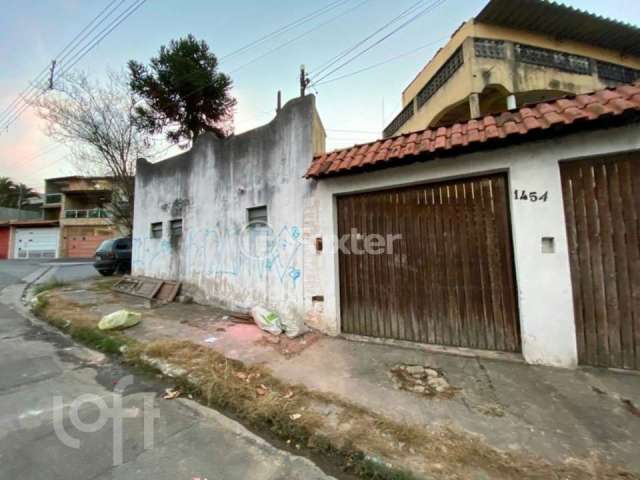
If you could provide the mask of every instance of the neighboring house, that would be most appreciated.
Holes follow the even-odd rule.
[[[384,131],[384,137],[459,122],[531,103],[540,102],[570,94],[579,94],[634,81],[640,77],[640,28],[591,14],[560,4],[543,0],[492,0],[475,18],[464,23],[402,93],[402,110],[389,124]]]
[[[44,219],[59,221],[60,228],[59,251],[59,257],[85,258],[93,256],[98,245],[104,240],[118,235],[118,228],[113,224],[108,211],[108,207],[112,200],[113,188],[113,177],[98,177],[70,176],[45,180]]]
[[[0,259],[52,259],[58,257],[60,232],[58,220],[51,220],[33,219],[31,220],[23,219],[21,220],[0,220]]]
[[[303,177],[313,155],[324,151],[325,133],[316,111],[314,96],[309,96],[289,101],[268,125],[224,140],[208,133],[202,134],[189,152],[155,163],[139,160],[137,165],[132,270],[135,275],[177,279],[187,284],[198,298],[235,308],[267,305],[286,315],[302,315],[304,302],[302,281],[303,257],[304,204],[313,192],[313,186]]]
[[[317,325],[325,331],[454,347],[521,353],[527,362],[568,367],[578,364],[640,370],[640,83],[542,103],[446,127],[428,129],[316,156],[306,176],[313,180],[316,223],[311,231],[325,239],[348,235],[354,228],[364,239],[369,234],[401,234],[402,239],[394,244],[393,255],[347,255],[337,252],[331,241],[318,256],[316,269],[302,272],[305,284],[314,285],[308,294],[323,298],[325,307]],[[310,227],[311,211],[304,222]]]

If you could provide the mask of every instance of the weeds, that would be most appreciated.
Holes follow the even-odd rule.
[[[32,288],[34,295],[38,295],[43,292],[67,286],[67,283],[59,280],[55,277],[43,283],[37,284]]]
[[[97,280],[94,284],[89,290],[96,292],[105,292],[110,291],[112,287],[116,282],[120,281],[120,278],[106,278],[108,279]]]

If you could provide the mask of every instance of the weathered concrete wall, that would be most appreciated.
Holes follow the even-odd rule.
[[[206,300],[234,307],[241,306],[266,305],[285,315],[303,315],[303,215],[305,204],[312,192],[312,186],[303,176],[316,150],[324,147],[324,132],[316,112],[314,96],[308,96],[288,102],[272,122],[249,132],[223,140],[208,134],[202,135],[189,152],[154,164],[141,159],[137,165],[132,269],[134,274],[163,278],[179,279],[198,288]],[[256,252],[248,247],[247,241],[251,236],[246,228],[249,208],[267,205],[268,222],[272,230],[267,249]],[[169,221],[177,218],[183,218],[183,236],[171,239],[169,232]],[[162,239],[151,238],[150,230],[152,222],[164,222]]]
[[[337,236],[336,195],[502,171],[507,173],[511,192],[518,190],[548,192],[548,202],[517,201],[509,194],[523,354],[528,363],[570,367],[577,364],[577,348],[568,250],[559,163],[568,160],[640,149],[640,131],[637,125],[632,126],[577,134],[558,139],[542,141],[491,151],[481,152],[363,174],[325,179],[317,182],[316,199],[317,224],[311,225],[310,215],[306,229],[312,234],[321,234],[324,238],[324,250],[317,261],[321,269],[320,279],[314,283],[315,294],[324,296],[324,316],[318,321],[326,331],[340,333],[339,282],[338,257],[334,244],[328,240]],[[541,237],[555,238],[555,253],[542,253]]]

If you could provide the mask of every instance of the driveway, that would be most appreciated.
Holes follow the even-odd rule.
[[[275,447],[218,412],[204,408],[187,399],[163,400],[162,394],[169,385],[161,384],[155,379],[134,374],[100,354],[77,345],[63,335],[30,321],[17,302],[23,288],[15,283],[24,276],[36,274],[43,266],[35,262],[0,262],[0,285],[6,287],[0,293],[0,429],[0,478],[64,480],[151,479],[157,480],[205,478],[214,479],[331,479],[309,460]],[[81,274],[86,266],[63,266],[62,275]]]

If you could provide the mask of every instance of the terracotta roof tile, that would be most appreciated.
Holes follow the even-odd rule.
[[[316,178],[337,174],[347,171],[358,171],[378,164],[389,163],[405,158],[422,160],[432,157],[442,151],[469,151],[487,141],[498,143],[500,139],[520,138],[524,140],[534,132],[538,132],[553,128],[557,134],[565,127],[574,124],[587,124],[592,121],[614,115],[632,112],[640,113],[640,83],[598,91],[527,106],[518,110],[503,112],[497,116],[491,115],[446,127],[419,131],[327,153],[315,157],[306,174],[307,177]],[[640,117],[634,116],[636,122]]]

